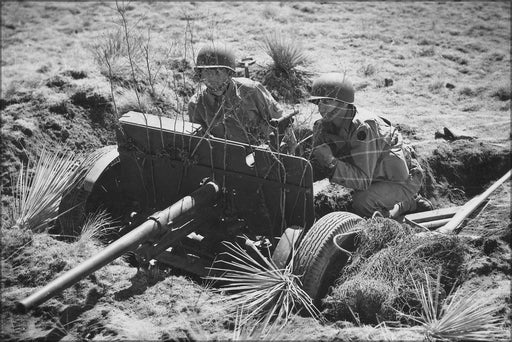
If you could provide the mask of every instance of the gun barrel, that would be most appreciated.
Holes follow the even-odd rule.
[[[181,215],[193,209],[207,205],[211,205],[216,201],[219,188],[217,184],[210,181],[192,193],[192,194],[181,199],[169,207],[150,216],[148,220],[114,242],[99,253],[83,262],[52,281],[42,288],[26,298],[17,302],[16,307],[19,312],[25,312],[49,299],[55,295],[109,263],[125,253],[135,249],[142,243],[161,232],[161,230]]]

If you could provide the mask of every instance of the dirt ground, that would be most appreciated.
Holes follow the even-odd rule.
[[[251,76],[263,82],[272,62],[262,47],[263,36],[275,32],[296,40],[308,55],[308,62],[300,67],[305,78],[304,91],[315,76],[324,72],[345,72],[357,88],[355,104],[388,118],[414,147],[429,175],[421,192],[438,208],[461,205],[487,188],[510,169],[510,47],[511,31],[509,2],[288,2],[166,2],[138,1],[127,4],[127,20],[143,32],[150,28],[153,43],[160,48],[173,47],[167,61],[169,70],[191,72],[193,57],[203,43],[212,40],[229,42],[236,49],[238,58],[249,56],[256,60]],[[202,282],[180,274],[138,272],[121,259],[116,261],[27,314],[15,313],[14,303],[100,249],[99,245],[61,242],[48,235],[17,230],[7,225],[12,198],[13,177],[22,163],[37,155],[41,146],[61,147],[77,152],[90,152],[100,147],[115,144],[114,128],[116,123],[109,83],[93,56],[94,46],[106,33],[118,27],[119,17],[113,1],[67,2],[12,2],[1,3],[1,86],[2,258],[1,339],[6,341],[45,340],[221,340],[233,338],[235,317],[226,313],[222,296],[214,293]],[[466,257],[467,273],[462,287],[470,289],[482,286],[510,327],[510,180],[493,193],[486,207],[468,222],[460,234],[470,236],[471,247]],[[337,321],[321,324],[310,318],[296,317],[286,328],[272,335],[273,339],[340,341],[389,340],[423,340],[424,336],[418,327],[394,328]],[[194,80],[185,73],[162,87],[160,102],[148,102],[148,109],[173,116],[184,115],[183,106],[195,89]],[[305,101],[306,91],[285,96],[268,84],[269,88],[287,110],[299,109],[296,126],[309,127],[320,117],[313,105]],[[336,210],[349,210],[343,203],[331,203],[332,192],[347,191],[326,186],[317,198],[316,212],[320,217],[334,205]],[[133,92],[116,93],[119,110],[132,109]],[[444,126],[466,139],[451,141],[441,138]]]

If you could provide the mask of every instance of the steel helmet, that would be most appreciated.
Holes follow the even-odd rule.
[[[340,101],[346,103],[353,104],[355,91],[352,84],[343,74],[337,73],[326,73],[317,78],[313,83],[312,88],[311,97],[307,100],[313,102],[322,99],[330,99]]]
[[[235,54],[229,49],[225,47],[215,44],[202,47],[198,53],[197,58],[196,65],[196,69],[215,68],[225,68],[235,72],[236,65],[235,60]]]

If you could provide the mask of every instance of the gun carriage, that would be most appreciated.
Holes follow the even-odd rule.
[[[313,180],[311,163],[303,158],[277,152],[269,148],[253,146],[217,138],[195,135],[198,126],[184,121],[135,112],[130,112],[121,116],[116,146],[108,146],[98,151],[99,157],[88,172],[82,185],[63,197],[61,204],[60,230],[65,235],[77,235],[87,214],[103,209],[116,219],[122,228],[117,239],[108,245],[103,251],[62,275],[30,296],[18,302],[19,310],[26,311],[38,305],[127,252],[134,252],[142,266],[157,262],[202,276],[206,275],[215,259],[223,250],[222,240],[254,244],[279,267],[285,267],[294,253],[295,271],[302,276],[303,287],[316,303],[324,296],[335,277],[347,261],[348,256],[342,249],[351,250],[353,234],[342,234],[352,231],[361,218],[349,212],[333,212],[315,221],[313,201]],[[276,129],[283,126],[283,122],[275,122]],[[332,241],[335,236],[345,237],[336,240],[337,244]]]

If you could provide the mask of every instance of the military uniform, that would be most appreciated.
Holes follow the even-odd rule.
[[[223,96],[216,96],[211,94],[204,85],[189,101],[188,110],[189,118],[191,122],[200,124],[205,132],[217,137],[255,145],[259,145],[267,142],[271,131],[269,121],[274,118],[280,118],[283,112],[279,105],[265,87],[258,82],[245,78],[232,78]]]
[[[415,210],[417,205],[414,197],[420,189],[423,176],[423,172],[418,163],[411,155],[411,148],[403,143],[401,134],[386,120],[357,110],[354,115],[348,115],[339,131],[332,123],[321,119],[316,122],[314,128],[314,145],[328,144],[335,158],[331,166],[331,181],[356,190],[353,196],[353,208],[356,213],[365,216],[370,216],[376,211],[389,211],[397,204],[399,214]]]

